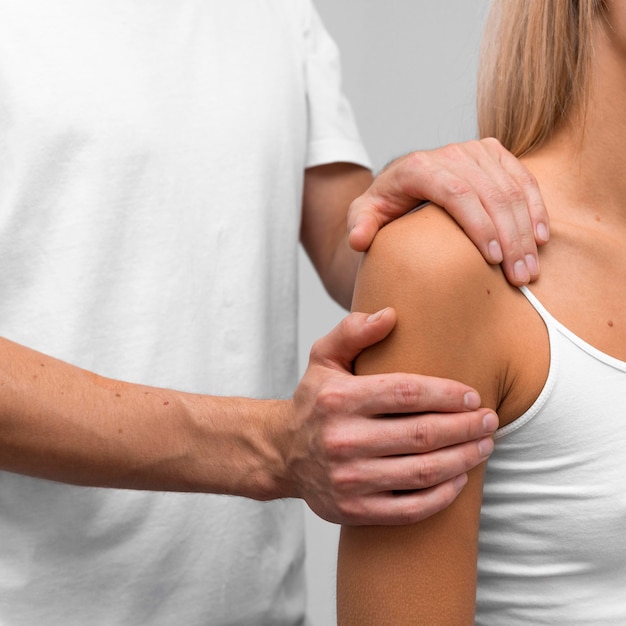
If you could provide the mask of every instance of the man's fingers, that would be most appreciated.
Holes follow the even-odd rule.
[[[383,417],[354,421],[350,425],[350,436],[353,441],[358,441],[359,445],[351,448],[347,445],[336,448],[371,458],[421,454],[467,442],[471,442],[494,433],[498,426],[498,419],[495,413],[488,409],[461,413],[430,413],[399,417]],[[461,472],[456,471],[448,477]]]
[[[497,141],[499,148],[497,148],[498,158],[503,167],[516,181],[522,190],[526,199],[526,203],[533,228],[536,245],[543,245],[547,243],[550,235],[549,224],[549,217],[535,177],[531,174],[523,164],[508,151],[503,148]]]
[[[435,197],[435,188],[426,190],[434,200],[448,211],[455,219],[489,262],[496,263],[503,262],[503,268],[509,280],[516,284],[525,284],[538,275],[537,252],[527,197],[518,180],[523,178],[529,188],[533,179],[511,154],[506,160],[506,152],[496,140],[485,139],[461,144],[453,144],[441,149],[441,157],[434,161],[441,168],[434,171],[430,178],[437,180],[439,187],[439,196]],[[505,166],[511,167],[513,172],[508,171]]]
[[[546,243],[549,237],[549,224],[547,212],[536,181],[527,169],[494,138],[486,138],[481,140],[449,145],[435,150],[414,152],[395,161],[382,171],[367,192],[352,203],[348,217],[350,245],[357,251],[367,250],[379,228],[416,206],[425,198],[447,209],[490,263],[503,263],[503,270],[511,283],[521,285],[535,279],[539,272],[537,246]]]
[[[421,519],[447,506],[461,489],[464,473],[484,460],[491,452],[491,435],[497,426],[497,417],[488,409],[480,409],[480,396],[471,387],[455,381],[413,374],[391,373],[353,376],[352,362],[361,351],[386,337],[397,322],[394,309],[387,308],[373,314],[353,313],[313,346],[309,366],[293,398],[304,418],[286,457],[296,484],[293,492],[303,496],[314,511],[323,518],[338,523],[398,524]],[[416,491],[420,492],[407,494],[392,493]]]
[[[375,486],[381,490],[343,500],[342,507],[342,523],[350,525],[399,525],[416,523],[436,513],[450,505],[467,482],[466,472],[486,461],[493,450],[493,441],[489,436],[479,440],[426,454],[383,458],[367,462],[361,467],[354,468],[354,478],[358,477],[358,481],[339,476],[336,484],[349,489],[351,494],[358,494],[360,489]]]
[[[366,498],[385,491],[408,491],[425,489],[449,480],[470,470],[486,460],[493,451],[493,441],[490,436],[478,440],[427,453],[369,459],[347,464],[337,471],[335,478],[336,488],[346,493],[359,494]]]
[[[449,506],[456,498],[467,482],[467,475],[462,475],[433,487],[422,490],[402,493],[384,492],[368,498],[352,502],[349,506],[344,507],[342,524],[355,526],[362,525],[399,525],[414,524],[433,515]]]
[[[359,416],[406,415],[431,412],[454,413],[477,409],[480,405],[480,398],[477,392],[469,386],[453,380],[408,373],[387,373],[345,377],[335,380],[324,399],[325,408],[328,414],[348,414]]]
[[[535,179],[526,168],[494,139],[486,139],[481,141],[468,144],[467,149],[473,152],[479,166],[488,180],[477,183],[477,190],[485,207],[497,230],[504,253],[503,268],[508,279],[515,284],[524,284],[537,278],[539,273],[537,249],[537,243],[542,244],[547,241],[548,231],[548,220],[544,205]]]

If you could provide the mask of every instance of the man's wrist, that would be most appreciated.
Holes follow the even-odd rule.
[[[293,404],[291,400],[256,400],[245,398],[213,398],[209,399],[209,406],[204,408],[206,417],[201,419],[201,439],[204,443],[202,453],[204,469],[211,484],[207,486],[206,491],[246,497],[262,501],[296,496],[287,466],[291,437],[290,432],[294,419]]]

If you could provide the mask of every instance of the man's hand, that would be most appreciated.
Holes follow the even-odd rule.
[[[351,364],[359,352],[383,339],[395,325],[396,317],[392,308],[375,314],[353,313],[313,346],[307,370],[293,398],[295,417],[285,449],[287,475],[292,482],[290,491],[303,498],[314,512],[328,521],[350,525],[371,524],[392,525],[414,523],[443,509],[453,501],[467,480],[465,472],[484,461],[494,448],[490,435],[497,429],[497,418],[492,411],[481,409],[478,394],[466,385],[448,380],[399,373],[371,376],[353,376]]]
[[[357,251],[366,251],[379,228],[419,204],[423,200],[430,200],[440,205],[450,213],[490,263],[502,263],[505,274],[510,282],[517,285],[525,284],[538,276],[537,246],[546,243],[549,237],[548,217],[535,179],[526,168],[495,139],[489,138],[483,140],[451,145],[431,151],[414,152],[394,161],[381,172],[367,191],[353,202],[348,215],[349,243]]]

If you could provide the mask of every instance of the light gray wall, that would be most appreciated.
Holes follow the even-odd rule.
[[[411,150],[431,148],[451,142],[473,138],[475,134],[474,89],[479,40],[488,0],[314,0],[323,20],[342,51],[345,90],[351,100],[363,138],[377,170],[393,158]],[[338,528],[320,520],[307,511],[307,568],[310,614],[314,626],[332,626],[335,622],[335,565]],[[304,372],[310,344],[334,326],[345,313],[327,297],[306,257],[301,254],[300,263],[301,294],[300,301],[300,367]]]

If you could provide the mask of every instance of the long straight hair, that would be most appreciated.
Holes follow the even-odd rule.
[[[576,106],[584,113],[593,47],[593,31],[595,22],[604,9],[604,0],[493,0],[487,20],[483,37],[479,71],[477,104],[479,133],[481,137],[495,136],[506,148],[519,157],[540,146]]]

